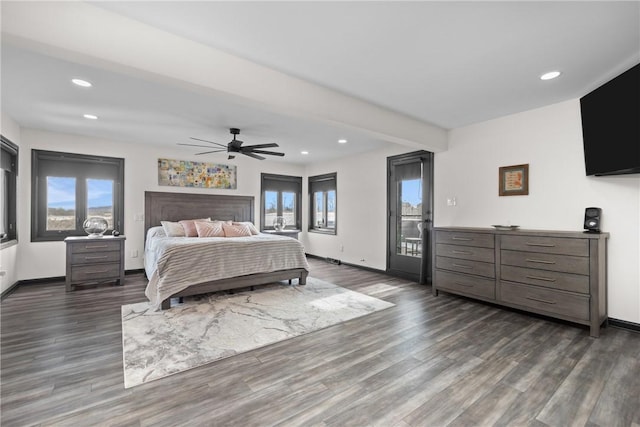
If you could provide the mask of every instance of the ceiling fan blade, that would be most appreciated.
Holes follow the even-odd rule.
[[[195,140],[196,140],[209,143],[211,144],[215,144],[224,147],[226,147],[226,145],[215,142],[210,141],[198,138],[192,137],[189,138]]]
[[[252,153],[250,152],[240,152],[243,154],[256,159],[260,160],[264,160],[266,158]]]
[[[268,143],[266,144],[261,144],[246,146],[243,148],[258,148],[256,149],[263,148],[271,148],[278,147],[279,145],[275,143]]]
[[[224,149],[215,149],[217,150],[203,152],[199,153],[195,153],[195,155],[200,155],[212,153],[222,152],[226,152],[228,150]]]
[[[255,153],[262,154],[279,156],[283,156],[285,155],[284,153],[268,151],[260,150],[252,150],[249,152]]]
[[[190,146],[206,148],[212,148],[209,146],[201,145],[185,143],[177,143],[177,145]]]

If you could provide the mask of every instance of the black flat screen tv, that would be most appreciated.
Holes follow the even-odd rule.
[[[640,173],[640,63],[580,99],[586,175],[615,175]]]

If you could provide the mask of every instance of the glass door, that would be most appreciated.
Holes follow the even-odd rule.
[[[430,280],[430,252],[429,237],[430,233],[432,181],[431,176],[432,153],[422,151],[400,156],[396,156],[388,158],[388,212],[388,271],[393,274],[406,277],[424,284]]]

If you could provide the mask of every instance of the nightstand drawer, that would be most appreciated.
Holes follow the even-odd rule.
[[[572,274],[550,271],[538,270],[512,266],[503,265],[501,268],[500,277],[505,280],[535,285],[544,287],[588,294],[589,292],[589,276]]]
[[[466,232],[436,231],[436,243],[457,245],[482,247],[489,248],[494,248],[495,244],[494,234],[489,234]]]
[[[121,271],[119,263],[109,263],[107,264],[100,264],[84,266],[73,266],[71,270],[71,282],[84,281],[96,281],[107,280],[120,277]]]
[[[493,263],[482,262],[466,260],[460,260],[460,259],[437,256],[436,259],[436,268],[441,269],[483,276],[491,278],[495,278],[495,264]]]
[[[510,265],[536,269],[555,271],[568,273],[589,275],[589,258],[565,255],[525,252],[506,250],[501,250],[501,261],[503,265]]]
[[[490,248],[486,248],[463,246],[444,244],[436,244],[436,255],[453,258],[485,262],[494,263],[495,259],[494,253],[494,249]]]
[[[537,252],[552,254],[560,254],[589,257],[589,239],[564,238],[533,236],[510,236],[504,235],[500,237],[501,239],[501,249],[522,251]]]
[[[71,247],[71,251],[73,254],[80,253],[95,252],[118,251],[120,250],[120,241],[110,241],[98,239],[92,239],[86,241],[78,242],[74,242]]]
[[[587,295],[582,295],[574,294],[537,287],[506,282],[501,282],[501,300],[513,304],[531,309],[537,312],[545,312],[586,321],[590,318],[589,314],[590,312],[589,307],[590,297]]]
[[[71,255],[71,261],[72,265],[89,264],[101,263],[110,262],[119,262],[121,255],[119,251],[112,251],[108,252],[94,252],[96,253],[88,252]]]
[[[450,291],[455,293],[459,293],[477,296],[495,300],[495,280],[486,279],[454,273],[437,270],[435,272],[435,281],[439,290]]]

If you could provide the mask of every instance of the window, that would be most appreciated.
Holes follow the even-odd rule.
[[[7,139],[3,136],[0,136],[1,145],[0,160],[0,192],[1,196],[0,217],[0,243],[17,240],[17,226],[16,222],[17,214],[17,197],[18,151],[18,146]]]
[[[123,191],[124,169],[124,159],[37,150],[32,150],[32,241],[43,241],[62,240],[67,236],[86,235],[82,226],[85,219],[93,216],[104,217],[108,223],[108,233],[115,229],[123,233],[124,196]]]
[[[286,229],[301,229],[301,211],[302,177],[268,174],[261,174],[261,193],[262,197],[261,226],[261,230],[274,230],[273,224],[276,217],[281,216],[286,220]]]
[[[309,230],[312,231],[330,234],[336,234],[337,222],[337,215],[336,211],[337,203],[337,173],[331,173],[324,175],[309,177],[310,209],[311,213],[310,218]]]

